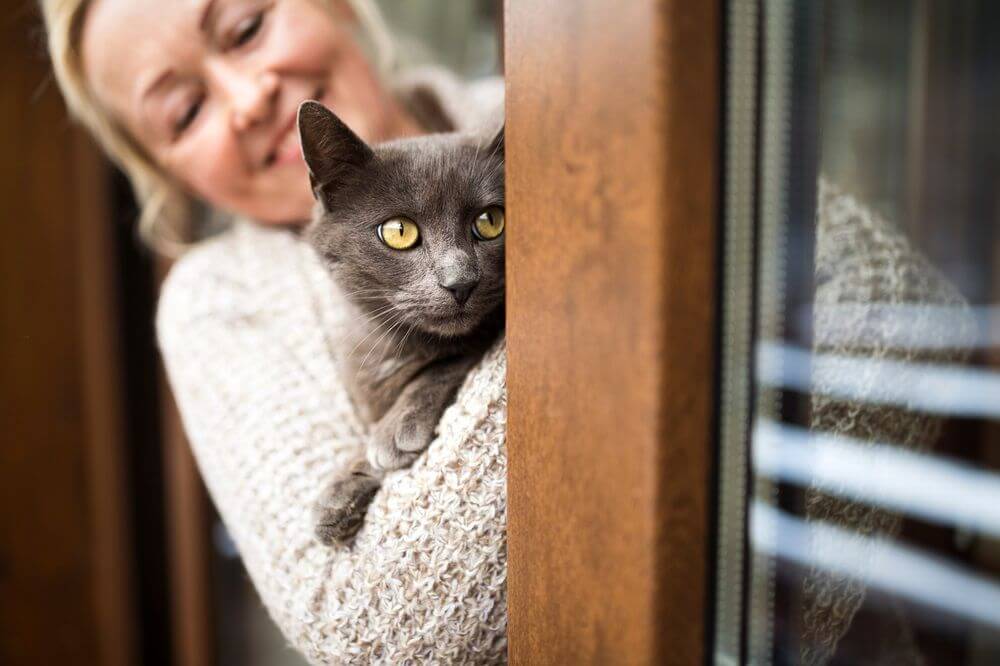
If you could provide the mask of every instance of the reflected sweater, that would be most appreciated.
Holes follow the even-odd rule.
[[[359,418],[338,375],[338,356],[348,351],[340,341],[349,309],[312,248],[291,232],[243,222],[183,255],[163,284],[157,315],[158,338],[168,375],[199,470],[266,608],[289,641],[313,663],[502,663],[506,661],[506,558],[505,349],[500,340],[472,372],[441,420],[436,438],[411,468],[389,474],[370,507],[365,523],[353,544],[329,548],[316,542],[309,508],[334,473],[358,455],[370,426]],[[401,81],[402,100],[434,107],[460,128],[474,128],[489,120],[502,105],[503,87],[499,79],[464,85],[441,71],[424,70]]]

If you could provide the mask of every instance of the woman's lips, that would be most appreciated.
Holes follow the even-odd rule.
[[[292,131],[287,132],[286,136],[276,151],[275,156],[272,162],[272,166],[277,166],[286,164],[302,162],[302,158],[299,138],[298,133],[293,126]]]
[[[265,159],[264,168],[268,168],[289,164],[300,164],[304,162],[301,152],[300,139],[296,123],[293,116],[282,136],[278,145]],[[326,90],[319,87],[309,99],[321,102]]]

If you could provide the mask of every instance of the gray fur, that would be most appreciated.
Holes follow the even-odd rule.
[[[330,484],[317,505],[317,537],[325,543],[344,541],[356,532],[385,472],[408,466],[430,442],[441,413],[454,396],[464,376],[502,329],[504,317],[504,235],[486,242],[474,238],[472,223],[487,206],[504,206],[503,129],[490,140],[468,134],[448,133],[400,140],[369,147],[326,108],[315,102],[306,102],[299,108],[299,132],[318,207],[306,235],[358,312],[350,333],[352,350],[341,369],[355,403],[374,426],[364,460]],[[399,251],[385,246],[375,233],[379,223],[402,215],[419,225],[421,240],[415,248]]]

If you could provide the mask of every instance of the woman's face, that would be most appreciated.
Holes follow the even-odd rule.
[[[334,2],[332,11],[311,0],[96,0],[88,11],[82,38],[84,71],[98,98],[165,171],[196,195],[220,208],[241,213],[263,222],[284,223],[307,219],[313,201],[296,131],[296,111],[302,100],[317,99],[336,112],[351,128],[368,141],[378,141],[409,132],[413,126],[382,85],[353,37],[354,18],[342,2]]]

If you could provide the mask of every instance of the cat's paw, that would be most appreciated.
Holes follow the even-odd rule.
[[[380,481],[369,474],[353,472],[346,476],[335,480],[325,489],[314,506],[315,530],[316,538],[325,545],[332,545],[346,541],[355,535],[362,525],[369,505],[380,486]]]
[[[368,461],[375,469],[389,471],[405,468],[411,465],[421,451],[427,448],[433,436],[434,424],[408,410],[398,414],[388,413],[374,429],[367,450]]]
[[[374,435],[367,448],[367,460],[376,469],[382,471],[392,471],[409,467],[418,456],[418,452],[410,452],[399,449],[392,438],[383,438]]]

